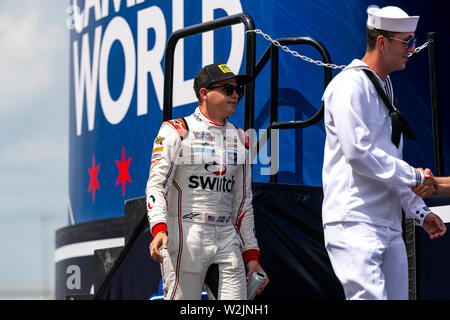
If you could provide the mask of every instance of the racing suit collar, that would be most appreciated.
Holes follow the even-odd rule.
[[[221,127],[225,127],[227,123],[226,119],[224,123],[218,122],[212,119],[207,116],[201,111],[200,107],[197,107],[195,111],[195,115],[202,121],[206,123],[208,125],[212,125]]]

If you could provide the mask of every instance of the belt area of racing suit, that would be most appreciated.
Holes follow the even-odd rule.
[[[204,213],[192,212],[193,213],[189,213],[182,216],[183,221],[191,222],[208,224],[217,225],[230,225],[231,223],[231,216],[229,215],[224,215],[208,213]]]

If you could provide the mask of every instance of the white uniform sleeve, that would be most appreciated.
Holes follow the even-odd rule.
[[[355,172],[361,175],[387,183],[406,186],[416,186],[422,182],[423,177],[420,171],[412,167],[404,161],[387,153],[383,150],[379,148],[376,142],[377,137],[371,132],[367,125],[372,119],[370,119],[370,113],[367,109],[371,106],[366,94],[358,81],[346,79],[348,81],[341,81],[338,87],[327,97],[325,97],[325,106],[332,117],[334,123],[335,133],[341,145],[344,156],[346,160],[352,167]]]
[[[397,191],[400,197],[401,205],[405,213],[406,218],[415,219],[422,227],[425,217],[431,212],[424,202],[423,199],[416,195],[409,187],[397,186]]]
[[[181,144],[181,139],[177,131],[169,123],[164,122],[161,127],[153,145],[151,165],[146,190],[147,214],[153,236],[160,231],[167,231],[167,217],[168,207],[167,198],[171,185],[176,166],[176,162]]]
[[[241,165],[235,177],[235,183],[233,191],[233,197],[232,220],[236,227],[241,237],[243,244],[242,252],[244,261],[246,263],[251,260],[259,260],[259,249],[255,233],[254,219],[252,201],[252,187],[251,189],[252,180],[251,165],[249,164],[248,151],[246,149],[246,159],[245,164]]]

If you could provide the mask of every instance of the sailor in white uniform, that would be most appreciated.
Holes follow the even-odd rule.
[[[433,240],[445,234],[447,228],[440,218],[428,209],[422,199],[412,192],[411,188],[420,185],[427,177],[422,169],[414,168],[402,160],[403,135],[414,139],[414,135],[395,105],[393,89],[388,73],[405,68],[408,53],[415,49],[414,35],[419,16],[408,16],[401,8],[369,6],[368,10],[367,31],[367,52],[361,60],[356,59],[332,80],[324,94],[325,112],[324,117],[326,136],[323,170],[323,183],[324,197],[322,210],[326,248],[336,275],[342,284],[347,299],[408,299],[408,269],[406,251],[402,236],[402,208],[408,218],[415,218]]]

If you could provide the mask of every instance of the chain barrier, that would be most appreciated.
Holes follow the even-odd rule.
[[[433,42],[433,40],[431,39],[429,40],[425,43],[419,47],[416,47],[414,52],[413,53],[409,53],[408,56],[409,57],[410,57],[414,54],[418,53],[419,52]]]
[[[290,54],[307,62],[315,64],[318,66],[321,66],[334,69],[344,69],[347,65],[338,65],[329,63],[325,63],[319,60],[314,60],[306,56],[300,54],[296,51],[290,49],[286,46],[280,44],[277,40],[273,40],[269,35],[263,32],[259,29],[255,29],[253,30],[247,30],[246,33],[251,32],[261,35],[268,41],[277,47],[281,48],[284,51]],[[414,52],[408,54],[408,58],[409,57],[419,52],[430,44],[432,41],[431,39],[419,47],[416,48]]]

